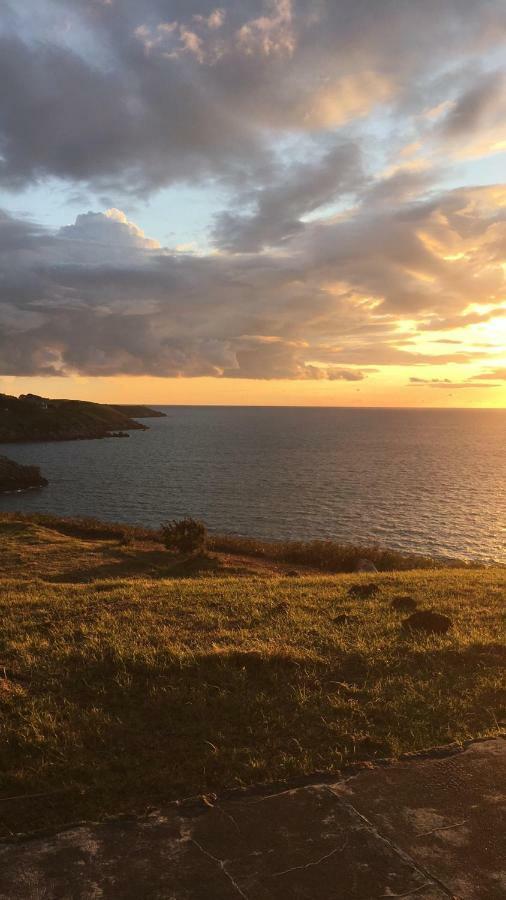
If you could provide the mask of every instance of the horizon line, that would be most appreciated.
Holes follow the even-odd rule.
[[[379,410],[452,411],[495,411],[506,412],[506,406],[500,407],[468,406],[390,406],[376,405],[372,406],[313,404],[274,404],[190,403],[166,403],[143,401],[122,402],[114,401],[100,401],[105,405],[115,406],[120,405],[159,407],[204,408],[245,408],[268,409],[322,409]],[[99,402],[97,401],[82,401],[86,402]]]

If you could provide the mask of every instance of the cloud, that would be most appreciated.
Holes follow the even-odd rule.
[[[245,252],[258,251],[266,246],[278,244],[305,228],[302,217],[343,194],[353,193],[365,180],[360,159],[360,151],[356,144],[350,142],[344,143],[340,141],[319,157],[293,165],[275,178],[274,172],[269,183],[238,197],[238,207],[252,206],[253,211],[248,214],[227,211],[218,216],[214,234],[216,244],[224,249]]]
[[[478,311],[468,312],[450,317],[432,319],[424,323],[425,330],[430,331],[438,331],[458,329],[489,322],[494,319],[499,318],[506,317],[506,309],[501,306],[495,306],[484,311]]]
[[[225,21],[226,13],[225,9],[221,8],[215,8],[207,17],[197,14],[193,16],[194,20],[205,25],[212,30],[218,29],[222,27]]]
[[[146,237],[142,229],[128,219],[123,211],[111,207],[103,213],[90,212],[79,214],[74,223],[60,228],[56,236],[63,243],[58,243],[58,253],[78,261],[96,264],[101,257],[106,262],[113,262],[115,258],[121,260],[125,251],[135,254],[144,251],[155,251],[160,249],[160,243],[156,240]]]
[[[44,229],[32,222],[24,220],[18,219],[4,211],[0,210],[0,252],[4,253],[13,251],[26,250],[34,246],[36,242],[40,243],[44,238]]]
[[[286,292],[285,303],[300,302],[299,291],[286,290],[282,268],[273,261],[260,272],[241,260],[234,263],[219,257],[200,258],[163,251],[117,209],[104,214],[89,213],[78,216],[75,223],[50,236],[41,230],[38,239],[25,240],[32,230],[11,219],[12,240],[6,240],[3,260],[6,276],[0,288],[0,371],[17,375],[85,373],[89,375],[146,374],[165,376],[197,376],[351,380],[361,380],[364,376],[359,370],[316,363],[307,344],[279,334],[270,339],[265,333],[278,314],[284,316],[282,306],[274,314],[270,307],[274,292]],[[265,306],[250,307],[251,282],[265,288]],[[16,243],[23,255],[12,261],[9,250],[19,234],[25,239]],[[263,334],[247,337],[258,329],[263,327]]]
[[[411,377],[409,380],[410,384],[415,385],[429,385],[433,384],[440,385],[446,385],[452,383],[451,379],[428,379],[416,377]]]
[[[472,382],[456,382],[449,379],[430,379],[430,380],[415,378],[410,378],[409,386],[419,387],[422,386],[439,389],[445,389],[454,388],[459,389],[486,388],[493,388],[500,387],[500,384],[476,384]]]
[[[28,0],[22,5],[9,4],[0,33],[0,80],[9,87],[0,96],[0,183],[12,190],[52,176],[103,191],[146,193],[168,184],[217,178],[231,185],[253,183],[275,160],[273,144],[294,135],[332,134],[339,127],[366,142],[371,139],[364,116],[384,112],[386,126],[404,134],[406,110],[423,113],[435,77],[498,47],[506,31],[506,14],[503,0],[426,0],[423,5],[383,0],[381,17],[375,0],[352,4],[345,0],[321,0],[315,5],[296,0],[228,0],[217,6],[208,0],[155,0],[111,2]],[[483,114],[492,125],[500,114],[498,87],[491,77],[459,99],[440,125],[445,140],[479,124]]]
[[[295,49],[296,41],[293,25],[293,18],[292,0],[269,0],[266,8],[270,8],[270,12],[247,22],[238,30],[237,37],[239,46],[247,55],[259,54],[263,56],[268,56],[272,54],[285,54],[292,55]]]
[[[373,366],[418,366],[486,362],[491,352],[486,348],[441,346],[433,353],[418,343],[448,326],[472,328],[475,322],[503,315],[504,270],[501,261],[505,225],[501,205],[506,199],[496,188],[482,188],[444,192],[439,195],[372,209],[366,197],[340,216],[309,222],[291,234],[280,226],[270,240],[282,240],[282,252],[276,245],[259,253],[227,252],[193,255],[162,248],[118,210],[80,214],[74,224],[53,232],[11,216],[0,218],[0,373],[8,375],[62,373],[106,375],[210,376],[236,378],[355,381],[374,377]],[[288,177],[279,185],[279,208],[301,211],[315,195],[314,183],[301,198]],[[467,312],[471,303],[481,304],[483,312]],[[466,252],[452,253],[457,237]]]
[[[448,112],[436,126],[436,134],[457,157],[466,158],[486,156],[506,149],[506,74],[500,70],[486,73],[473,80],[472,85],[465,90],[450,107]]]
[[[374,210],[366,203],[331,222],[319,221],[293,240],[292,247],[310,257],[313,269],[341,283],[340,292],[353,291],[377,305],[377,312],[426,321],[428,329],[440,330],[446,323],[452,327],[465,326],[484,316],[502,315],[501,294],[505,287],[505,274],[502,265],[506,232],[506,195],[502,188],[487,187],[443,192],[428,199],[421,198],[395,206]],[[480,305],[489,304],[488,312],[467,314],[466,310],[473,303]]]
[[[0,79],[10,87],[0,97],[0,181],[11,189],[49,176],[91,184],[98,190],[144,191],[179,180],[201,178],[225,172],[230,176],[267,158],[268,154],[261,137],[227,105],[216,101],[206,84],[196,85],[179,66],[177,60],[165,60],[162,72],[147,60],[134,58],[128,71],[103,69],[83,59],[70,49],[54,45],[30,46],[16,36],[0,36]]]
[[[14,194],[37,183],[87,198],[73,224],[50,230],[20,214],[0,213],[0,374],[119,374],[340,381],[345,384],[375,377],[374,366],[481,365],[476,384],[486,385],[499,364],[496,338],[488,345],[464,338],[495,327],[505,315],[506,188],[501,184],[453,187],[464,168],[447,163],[497,152],[506,118],[504,81],[496,62],[506,35],[506,9],[503,0],[427,0],[422,4],[382,0],[380,16],[377,1],[233,0],[121,0],[30,0],[9,5],[0,29],[0,186]],[[208,252],[189,253],[186,233],[176,249],[164,247],[112,204],[138,209],[141,221],[150,222],[149,198],[163,187],[183,183],[210,188],[216,204]]]
[[[480,80],[464,93],[452,107],[441,123],[440,128],[443,134],[449,138],[466,136],[470,130],[476,130],[488,117],[492,111],[495,117],[496,106],[504,102],[504,92],[506,88],[506,77],[502,71],[485,74]]]
[[[473,376],[473,380],[506,380],[506,368],[501,368],[499,369],[495,369],[490,372],[481,373],[477,375]]]
[[[380,207],[415,200],[422,194],[432,187],[434,182],[434,171],[427,171],[424,167],[418,168],[408,168],[401,166],[396,168],[393,172],[389,173],[366,186],[363,195],[363,200],[370,206]]]
[[[318,380],[355,382],[364,380],[367,376],[364,372],[358,369],[351,369],[311,363],[307,361],[308,347],[303,342],[285,341],[277,337],[263,336],[245,336],[238,339],[234,367],[223,371],[225,377],[264,379]]]

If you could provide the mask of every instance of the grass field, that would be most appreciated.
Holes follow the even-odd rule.
[[[165,800],[322,771],[337,771],[351,761],[373,759],[499,732],[506,721],[504,601],[506,597],[506,569],[448,569],[362,575],[322,575],[308,570],[294,578],[282,568],[242,556],[222,555],[191,572],[177,567],[164,550],[152,542],[72,536],[57,528],[11,518],[0,521],[0,832],[3,836],[111,814],[142,810]],[[446,636],[412,636],[401,627],[406,615],[391,608],[393,598],[405,595],[452,618],[453,626]],[[354,586],[373,581],[380,590],[366,601],[349,593]]]

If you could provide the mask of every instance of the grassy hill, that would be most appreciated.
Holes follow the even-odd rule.
[[[0,767],[1,833],[7,835],[78,820],[142,809],[165,800],[262,782],[289,780],[315,772],[336,772],[347,764],[497,733],[506,720],[504,622],[506,569],[422,570],[372,575],[322,575],[310,570],[295,577],[281,563],[224,552],[186,568],[150,538],[99,535],[99,530],[69,534],[69,525],[7,518],[0,519],[0,710],[1,716]],[[447,614],[453,623],[446,635],[414,635],[402,627],[408,613],[396,611],[391,602],[407,596],[423,607]],[[365,600],[363,587],[373,583],[376,589]]]
[[[127,414],[111,407],[96,403],[69,400],[21,399],[0,393],[0,443],[39,441],[55,441],[106,437],[114,432],[142,429],[146,427],[130,418]]]

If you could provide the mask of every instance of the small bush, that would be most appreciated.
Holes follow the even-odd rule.
[[[206,549],[207,541],[207,530],[205,524],[192,518],[186,518],[179,521],[174,521],[163,526],[161,530],[163,542],[166,548],[180,554],[185,555],[201,553]]]

